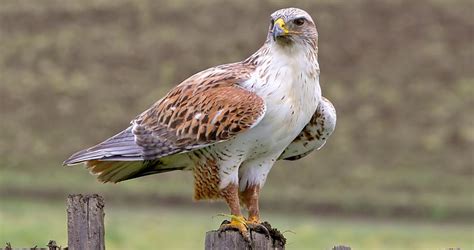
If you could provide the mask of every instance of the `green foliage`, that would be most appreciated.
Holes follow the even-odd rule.
[[[474,206],[472,202],[474,133],[471,110],[474,105],[474,72],[470,68],[474,54],[471,35],[474,25],[469,1],[368,1],[308,1],[291,3],[306,10],[315,18],[319,31],[321,82],[324,95],[334,103],[338,112],[338,123],[335,133],[323,149],[298,162],[281,162],[274,168],[264,189],[263,199],[274,204],[290,204],[302,210],[328,206],[347,212],[384,215],[412,215],[440,219],[465,217],[473,218]],[[191,177],[176,174],[148,177],[133,184],[122,184],[100,188],[87,174],[60,167],[62,161],[75,151],[99,142],[126,127],[131,119],[161,97],[173,86],[192,74],[211,66],[243,59],[258,48],[265,39],[269,13],[287,4],[280,1],[224,2],[212,0],[188,2],[182,1],[121,0],[90,1],[26,1],[2,0],[0,11],[0,164],[2,173],[0,187],[4,190],[20,190],[71,191],[70,182],[80,189],[105,190],[125,190],[129,187],[138,194],[169,194],[190,197]],[[58,179],[47,179],[51,175]]]

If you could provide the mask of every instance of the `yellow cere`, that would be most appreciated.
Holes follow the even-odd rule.
[[[284,32],[286,34],[289,32],[287,28],[285,27],[285,23],[282,18],[280,18],[275,21],[275,25],[278,25]]]

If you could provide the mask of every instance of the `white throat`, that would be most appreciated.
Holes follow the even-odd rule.
[[[291,46],[282,46],[271,42],[268,46],[264,46],[258,53],[260,54],[255,72],[251,78],[243,84],[243,87],[255,92],[267,102],[271,102],[274,104],[279,104],[283,102],[291,102],[296,108],[306,112],[314,113],[321,98],[321,91],[319,83],[319,65],[317,59],[317,53],[312,47],[301,44],[295,44]]]

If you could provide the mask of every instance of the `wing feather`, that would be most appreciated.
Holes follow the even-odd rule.
[[[134,136],[132,132],[132,127],[130,127],[101,143],[97,145],[87,149],[78,152],[74,154],[65,161],[64,164],[67,165],[75,164],[89,160],[96,159],[104,159],[113,160],[116,156],[120,156],[121,161],[134,161],[142,159],[141,154],[142,150],[134,141]]]
[[[134,122],[133,132],[136,138],[137,144],[144,148],[144,159],[152,159],[180,152],[184,152],[203,147],[232,138],[238,134],[244,132],[258,123],[265,113],[265,104],[262,98],[254,93],[239,87],[238,83],[248,79],[250,73],[232,63],[232,67],[225,65],[214,72],[210,71],[205,74],[191,77],[188,81],[177,87],[165,97],[137,118]]]
[[[317,150],[323,147],[328,139],[334,131],[337,117],[335,108],[329,100],[323,97],[310,121],[301,132],[285,150],[279,158],[279,159],[290,160],[297,160],[306,156],[316,149]]]
[[[72,155],[64,164],[68,165],[91,160],[110,161],[133,161],[150,160],[178,153],[186,152],[230,139],[256,125],[261,119],[265,112],[265,104],[262,98],[254,93],[240,87],[239,84],[249,79],[255,67],[252,63],[240,62],[216,67],[203,71],[189,78],[173,89],[163,98],[132,121],[132,126],[107,140],[95,146]]]

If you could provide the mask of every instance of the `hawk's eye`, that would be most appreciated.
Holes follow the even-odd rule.
[[[294,20],[293,19],[293,23],[298,26],[302,26],[305,22],[305,19],[303,18],[298,18]]]

